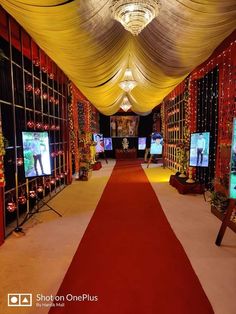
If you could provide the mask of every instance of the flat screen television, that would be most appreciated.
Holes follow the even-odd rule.
[[[191,133],[190,138],[190,149],[189,164],[190,166],[203,167],[208,167],[209,165],[209,152],[210,136],[210,132],[198,132],[194,133]]]
[[[93,139],[95,143],[96,141],[96,153],[99,153],[104,152],[104,143],[103,134],[95,133],[93,135]]]
[[[233,121],[232,138],[231,153],[230,168],[229,193],[229,198],[234,199],[236,199],[236,119],[235,117]]]
[[[109,151],[113,150],[112,139],[111,137],[104,137],[104,149],[108,151]]]
[[[156,132],[154,132],[153,134],[152,132],[151,139],[150,154],[153,155],[161,155],[163,150],[163,137],[160,133]]]
[[[49,143],[49,137],[48,132],[24,131],[26,132],[22,132],[23,152],[25,177],[28,178],[39,176],[51,175],[51,163]]]
[[[139,116],[111,116],[110,119],[110,133],[111,137],[137,137],[138,135]]]
[[[145,150],[146,148],[146,137],[139,137],[138,140],[138,150]]]

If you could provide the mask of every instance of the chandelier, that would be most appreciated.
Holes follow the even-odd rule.
[[[127,68],[124,75],[124,80],[119,83],[119,86],[126,92],[130,92],[137,84],[138,83],[134,80],[132,72],[130,68]]]
[[[121,105],[120,106],[121,109],[126,112],[133,106],[131,105],[127,96],[125,96]]]
[[[130,32],[134,35],[138,35],[154,18],[158,16],[160,9],[160,0],[139,0],[141,1],[135,0],[112,0],[111,8],[111,12],[114,19],[120,22],[126,30]]]

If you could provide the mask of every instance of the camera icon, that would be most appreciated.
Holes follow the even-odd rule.
[[[28,293],[12,293],[8,294],[8,306],[11,307],[31,307],[32,305],[32,294]]]

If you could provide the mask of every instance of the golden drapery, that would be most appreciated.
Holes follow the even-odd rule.
[[[100,112],[109,115],[117,111],[124,95],[118,84],[122,80],[126,67],[130,67],[138,84],[132,91],[129,97],[135,112],[144,113],[149,111],[161,102],[163,98],[199,64],[206,60],[217,46],[235,29],[236,11],[236,0],[226,0],[222,1],[214,0],[162,0],[160,15],[155,19],[143,30],[139,36],[133,36],[123,28],[121,24],[112,19],[110,11],[110,0],[37,0],[0,0],[0,4],[21,24],[43,50],[53,59]]]

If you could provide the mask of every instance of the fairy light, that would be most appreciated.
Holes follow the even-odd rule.
[[[214,177],[220,175],[222,178],[229,170],[230,148],[233,118],[236,114],[236,104],[234,98],[235,74],[233,70],[233,59],[232,57],[235,53],[235,45],[236,41],[233,41],[227,49],[217,56],[214,57],[199,70],[192,73],[189,79],[188,89],[189,93],[188,98],[188,104],[185,102],[185,125],[188,125],[191,132],[196,131],[207,131],[211,130],[211,143],[210,168],[196,168],[198,180],[204,182],[208,182]],[[180,121],[181,112],[179,112],[181,102],[180,91],[180,85],[168,95],[170,96],[164,100],[162,107],[164,112],[162,114],[163,125],[166,132],[166,158],[167,164],[170,168],[175,169],[179,166],[176,160],[176,144],[182,137],[180,125]]]

